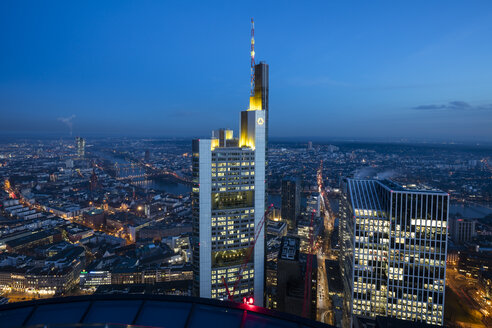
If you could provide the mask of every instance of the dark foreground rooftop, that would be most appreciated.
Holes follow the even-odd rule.
[[[7,304],[0,306],[0,326],[5,328],[16,327],[143,327],[164,327],[168,328],[179,327],[235,327],[239,328],[260,327],[291,327],[300,328],[305,327],[326,328],[331,326],[307,319],[250,305],[198,298],[175,296],[141,295],[91,295],[73,297],[55,298],[33,301]]]

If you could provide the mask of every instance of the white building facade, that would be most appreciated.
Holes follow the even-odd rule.
[[[254,305],[263,306],[265,273],[264,269],[265,257],[265,199],[266,179],[265,175],[266,153],[267,110],[262,106],[262,94],[259,90],[250,100],[250,109],[240,112],[240,126],[239,135],[235,137],[232,130],[224,129],[213,131],[211,139],[193,139],[193,183],[192,198],[193,220],[193,292],[195,296],[219,299],[227,299],[229,294],[237,301],[242,301],[243,297],[254,298]]]

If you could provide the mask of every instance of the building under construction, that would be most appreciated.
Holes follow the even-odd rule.
[[[193,140],[193,184],[192,197],[193,219],[193,290],[195,296],[240,301],[246,299],[249,304],[263,305],[264,283],[264,226],[265,214],[265,174],[268,116],[268,65],[264,63],[256,65],[254,59],[254,26],[252,26],[251,41],[251,85],[250,104],[248,109],[240,113],[240,131],[236,136],[230,128],[213,131],[211,139],[201,139]]]

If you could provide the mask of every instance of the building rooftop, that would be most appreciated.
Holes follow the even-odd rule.
[[[385,179],[386,180],[377,180],[379,183],[392,191],[396,191],[417,192],[438,193],[442,194],[446,194],[446,193],[438,189],[422,184],[411,184],[401,185],[393,181]]]
[[[60,232],[54,229],[49,229],[47,230],[43,230],[35,232],[26,236],[25,236],[6,242],[7,245],[12,248],[18,247],[35,241],[38,240],[47,238],[56,234],[59,234]]]
[[[208,299],[177,296],[123,294],[125,295],[97,295],[57,298],[0,305],[0,321],[5,328],[18,327],[103,327],[164,327],[168,328],[191,327],[212,327],[216,328],[225,327],[289,327],[296,328],[307,327],[326,328],[331,326],[318,322],[285,313],[281,313],[256,306]]]
[[[296,261],[299,259],[299,255],[300,239],[297,237],[284,236],[282,238],[279,255],[279,259]]]

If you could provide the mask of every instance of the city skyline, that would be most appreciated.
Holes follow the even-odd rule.
[[[70,3],[57,1],[47,4],[35,2],[5,2],[0,4],[1,51],[0,56],[0,252],[0,319],[1,327],[69,325],[168,327],[292,326],[340,328],[407,326],[464,328],[492,327],[492,99],[489,93],[492,82],[491,54],[492,4],[479,0],[470,7],[459,1],[365,2],[197,2],[122,1]]]
[[[492,84],[492,69],[488,63],[492,48],[486,40],[492,27],[488,2],[475,2],[473,7],[463,3],[447,2],[399,4],[323,3],[283,6],[273,3],[258,5],[249,3],[227,5],[190,3],[183,5],[114,3],[77,5],[60,3],[47,7],[32,2],[31,6],[8,3],[2,3],[2,26],[7,32],[0,37],[5,50],[1,55],[0,99],[2,116],[1,134],[42,134],[73,135],[134,135],[190,137],[208,135],[205,126],[212,128],[229,127],[237,120],[237,109],[246,109],[248,104],[249,66],[249,18],[256,17],[256,36],[257,62],[266,58],[273,64],[271,69],[273,118],[270,133],[272,138],[292,137],[386,139],[411,138],[433,138],[452,141],[491,141],[492,101],[488,93]]]

